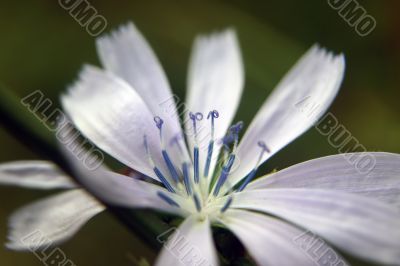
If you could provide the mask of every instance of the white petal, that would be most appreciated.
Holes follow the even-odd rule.
[[[74,123],[80,131],[96,145],[124,164],[146,175],[158,180],[155,175],[151,165],[147,159],[143,138],[146,134],[149,146],[156,165],[168,176],[168,172],[162,158],[159,134],[154,122],[154,118],[144,102],[140,97],[127,83],[110,73],[94,67],[86,66],[81,73],[79,81],[72,86],[67,94],[62,96],[62,101],[64,108]]]
[[[250,190],[268,188],[314,188],[338,190],[357,194],[378,199],[391,204],[400,209],[400,155],[380,152],[374,152],[370,153],[358,153],[334,155],[320,158],[301,163],[264,177],[250,183],[245,190]],[[361,164],[364,158],[370,159],[371,164],[365,165]]]
[[[10,231],[8,237],[9,241],[6,245],[9,249],[19,250],[36,249],[40,247],[45,247],[49,245],[56,245],[71,238],[76,232],[94,216],[104,210],[103,206],[81,189],[74,190],[62,193],[26,206],[16,211],[11,217],[9,221]]]
[[[165,212],[181,215],[187,214],[185,210],[192,207],[187,206],[187,201],[178,195],[168,192],[165,188],[126,176],[118,174],[108,170],[103,167],[99,167],[95,169],[88,170],[82,162],[78,161],[71,151],[69,151],[66,147],[62,146],[62,150],[70,164],[72,169],[80,183],[84,187],[90,192],[101,200],[108,204],[118,206],[130,208],[149,208]],[[179,207],[169,204],[158,196],[159,191],[177,203]]]
[[[186,214],[186,200],[176,194],[172,194],[163,188],[140,180],[136,180],[132,178],[114,173],[110,171],[96,171],[92,172],[81,172],[78,174],[78,178],[87,189],[92,193],[109,204],[119,206],[131,208],[149,208],[163,212],[174,213],[172,214],[182,215]],[[179,207],[172,206],[163,200],[158,196],[158,192],[162,192],[181,206]]]
[[[204,117],[198,128],[199,133],[198,136],[200,150],[200,170],[203,171],[206,159],[208,145],[211,137],[211,121],[206,119],[209,112],[216,109],[219,113],[219,117],[215,122],[215,138],[219,139],[224,136],[236,113],[242,92],[244,79],[243,66],[240,50],[236,35],[233,30],[227,30],[220,33],[216,33],[209,36],[201,36],[197,38],[193,46],[189,69],[187,102],[186,111],[199,112],[203,113]],[[185,116],[185,127],[187,131],[189,143],[193,149],[193,128],[190,120]],[[214,147],[214,159],[210,169],[211,173],[217,159],[216,157],[221,146],[216,143]]]
[[[211,265],[215,266],[219,265],[213,240],[210,225],[208,218],[204,220],[199,219],[197,216],[190,216],[177,228],[172,228],[158,237],[159,241],[163,242],[164,245],[155,265],[160,266],[197,265]],[[167,240],[165,239],[169,236]]]
[[[263,157],[262,161],[264,161],[293,140],[302,134],[312,126],[314,122],[321,117],[330,105],[337,93],[343,77],[345,64],[343,55],[335,56],[316,46],[314,46],[306,53],[277,86],[263,105],[258,113],[250,125],[239,145],[237,154],[238,159],[233,169],[239,168],[231,174],[232,186],[246,176],[256,164],[261,150],[256,143],[259,141],[264,141],[270,150],[270,153],[266,153]]]
[[[42,189],[66,189],[75,188],[76,184],[67,176],[56,167],[52,162],[44,161],[15,161],[0,164],[0,184],[5,185],[10,185],[29,188]]]
[[[400,215],[396,209],[379,201],[340,191],[316,189],[301,189],[268,189],[249,191],[245,191],[236,194],[232,204],[233,208],[242,208],[265,212],[281,218],[312,231],[345,252],[369,260],[379,263],[394,264],[400,262]],[[225,202],[221,199],[221,206]]]
[[[220,220],[225,225],[235,234],[244,245],[250,254],[259,265],[283,266],[290,265],[302,265],[306,266],[313,265],[340,265],[348,265],[343,258],[321,239],[317,238],[311,239],[303,244],[302,237],[306,232],[281,220],[257,213],[241,210],[228,210]],[[310,246],[303,246],[307,244]]]
[[[148,43],[132,22],[119,28],[119,30],[113,32],[109,35],[103,36],[96,40],[97,50],[101,61],[104,68],[110,71],[130,84],[133,89],[137,92],[144,101],[154,116],[159,116],[165,120],[165,125],[171,128],[173,132],[180,133],[181,129],[175,103],[177,96],[173,96],[165,74],[160,63]]]

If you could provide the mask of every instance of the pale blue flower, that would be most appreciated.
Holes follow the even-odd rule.
[[[97,49],[103,68],[85,66],[77,80],[62,97],[63,108],[81,133],[104,151],[130,168],[155,180],[155,184],[110,171],[103,167],[90,172],[77,161],[71,153],[66,152],[82,185],[101,200],[111,205],[133,208],[149,208],[183,217],[183,222],[166,244],[157,260],[156,265],[219,265],[212,237],[211,225],[220,224],[237,236],[257,264],[262,265],[323,265],[294,243],[294,239],[307,229],[326,240],[321,247],[328,250],[330,244],[341,251],[363,259],[385,264],[397,264],[400,260],[400,155],[387,153],[368,153],[376,159],[376,166],[366,175],[361,173],[341,155],[329,156],[305,162],[253,180],[259,166],[273,155],[307,130],[324,114],[337,94],[344,74],[345,62],[343,55],[335,55],[315,45],[306,53],[277,86],[258,112],[240,140],[241,123],[231,126],[241,97],[244,81],[243,64],[235,32],[230,29],[196,39],[190,61],[185,104],[172,94],[169,84],[160,64],[150,47],[132,23],[96,40]],[[105,208],[77,188],[21,209],[11,218],[10,248],[25,249],[18,239],[31,230],[39,228],[54,242],[61,242],[70,237],[88,220]],[[55,188],[73,188],[72,184],[49,163],[7,163],[0,168],[2,182],[32,187]],[[316,100],[319,108],[310,117],[299,111],[295,104],[310,96]],[[184,236],[185,241],[196,250],[195,256],[183,256],[182,246],[174,245],[178,235]],[[181,129],[176,102],[184,112],[182,117],[184,130]],[[50,187],[48,175],[56,177]]]

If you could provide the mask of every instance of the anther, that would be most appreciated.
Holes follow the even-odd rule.
[[[198,197],[196,194],[193,194],[193,198],[195,205],[197,211],[200,212],[201,212],[202,209],[199,198]]]
[[[175,193],[175,191],[168,181],[167,180],[162,173],[155,164],[151,156],[147,141],[147,139],[146,135],[143,136],[144,140],[144,145],[147,157],[149,162],[152,167],[154,172],[160,181],[167,189],[169,191],[173,193]]]
[[[194,149],[194,180],[196,184],[199,183],[199,150],[198,146],[195,146]]]
[[[174,206],[179,208],[180,206],[179,204],[170,197],[164,193],[160,191],[158,191],[157,194],[159,197],[169,204],[169,205]]]
[[[209,144],[208,145],[207,156],[206,163],[204,171],[204,177],[206,177],[207,178],[209,174],[209,171],[212,157],[214,145],[214,140],[210,140]]]
[[[165,148],[163,140],[162,131],[162,127],[164,123],[164,122],[159,116],[155,116],[154,119],[154,121],[156,125],[159,130],[160,134],[160,140],[162,148],[162,155],[170,173],[174,181],[177,183],[179,182],[179,175],[176,170]]]
[[[240,132],[243,128],[243,122],[240,121],[230,127],[229,132],[222,140],[222,142],[224,146],[226,151],[229,151],[229,146],[233,141],[234,145],[232,151],[228,158],[227,162],[223,168],[214,190],[213,195],[217,197],[221,188],[225,183],[228,177],[233,164],[236,157],[235,152],[236,154],[236,149],[238,144],[239,134]]]
[[[227,150],[227,153],[230,149],[230,145],[234,142],[234,136],[233,138],[232,134],[227,134],[227,135],[223,137],[220,141],[220,144],[222,144],[226,152]]]
[[[203,119],[203,114],[199,112],[195,113],[190,112],[189,115],[190,119],[191,119],[193,124],[194,140],[195,145],[194,146],[193,156],[194,160],[193,166],[194,168],[194,180],[196,184],[199,183],[199,150],[197,142],[197,132],[196,121],[199,121]]]
[[[162,150],[162,155],[166,163],[171,175],[175,182],[179,183],[179,175],[176,170],[166,150]]]
[[[234,145],[233,151],[235,151],[238,143],[240,131],[243,129],[243,123],[244,122],[240,121],[235,124],[231,126],[229,130],[231,134],[233,139]]]
[[[189,176],[189,164],[185,162],[182,165],[183,175],[183,179],[186,190],[186,191],[189,196],[192,195],[192,190],[190,181]]]
[[[247,176],[246,178],[238,189],[237,191],[239,192],[243,191],[243,190],[254,177],[257,171],[261,161],[265,153],[270,153],[270,150],[266,144],[262,141],[258,141],[257,145],[261,148],[261,151],[255,166],[252,170]]]
[[[244,125],[242,121],[240,121],[230,127],[230,131],[232,132],[232,134],[239,136],[238,135],[243,128],[243,124]]]
[[[230,154],[228,161],[222,169],[222,171],[216,185],[214,192],[213,191],[214,196],[218,196],[219,192],[221,188],[225,183],[227,179],[234,162],[236,156],[233,152],[232,154]]]
[[[244,122],[240,121],[239,122],[233,125],[229,128],[229,131],[226,136],[223,137],[221,141],[226,151],[229,151],[229,147],[233,142],[234,144],[232,151],[233,152],[235,152],[238,142],[239,136],[240,131],[243,129],[243,123]]]
[[[221,209],[220,212],[223,213],[229,208],[233,201],[233,197],[231,196],[230,196],[227,201],[226,201],[224,205]]]
[[[182,164],[183,180],[188,196],[192,195],[192,190],[190,181],[189,176],[189,168],[190,162],[186,161],[185,160]],[[170,144],[171,145],[176,145],[181,154],[183,154],[183,149],[180,142],[181,141],[183,140],[183,135],[181,134],[177,134],[171,139]]]

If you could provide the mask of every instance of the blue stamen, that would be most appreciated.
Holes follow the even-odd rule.
[[[193,197],[196,208],[198,212],[200,212],[202,208],[201,209],[201,205],[199,199],[195,193],[193,196]]]
[[[220,189],[225,182],[229,174],[229,173],[225,168],[225,166],[222,170],[222,171],[219,178],[215,189],[213,194],[215,195],[213,196],[217,196],[219,193]]]
[[[243,190],[247,185],[254,177],[257,171],[257,169],[253,169],[247,176],[246,178],[237,191],[239,192],[243,191]]]
[[[227,134],[227,135],[223,137],[220,141],[220,144],[222,144],[225,150],[228,151],[230,150],[230,144],[234,142],[234,138],[232,134]]]
[[[191,119],[193,124],[194,138],[194,144],[195,142],[193,154],[194,162],[193,161],[194,167],[194,179],[195,183],[198,183],[199,181],[199,150],[197,142],[197,132],[196,121],[199,121],[203,119],[203,114],[199,112],[195,113],[190,112],[189,115],[190,119]]]
[[[208,147],[206,163],[204,173],[204,177],[208,177],[211,161],[213,152],[214,144],[214,119],[219,117],[219,115],[218,111],[214,110],[212,111],[210,111],[207,117],[207,119],[211,119],[211,138]]]
[[[260,141],[258,141],[257,145],[261,148],[261,152],[257,161],[256,165],[250,173],[248,174],[246,178],[238,189],[237,191],[240,192],[249,184],[254,177],[258,169],[260,163],[264,154],[266,153],[270,153],[270,150],[265,143],[266,142]]]
[[[185,186],[187,195],[189,196],[192,195],[192,189],[189,177],[189,170],[190,162],[186,161],[185,160],[182,164],[183,182]],[[181,145],[180,141],[183,140],[183,134],[179,133],[180,134],[176,134],[172,139],[171,138],[170,145],[174,145],[178,146],[179,151],[183,154],[183,149]]]
[[[145,148],[146,154],[151,165],[152,165],[153,169],[154,172],[160,181],[160,182],[164,184],[168,191],[175,193],[175,191],[168,181],[167,180],[162,173],[155,165],[150,153],[149,147],[147,142],[147,138],[145,134],[143,137],[144,143],[143,143]]]
[[[226,181],[232,166],[233,166],[234,161],[236,156],[234,155],[236,154],[231,154],[229,157],[228,161],[224,167],[223,168],[220,176],[218,180],[213,194],[216,196],[218,195],[221,188],[224,184]]]
[[[156,125],[160,132],[160,138],[162,149],[162,155],[170,173],[174,181],[177,183],[179,182],[179,175],[174,166],[166,150],[165,149],[163,142],[162,129],[164,122],[159,116],[155,116],[154,119],[154,121]]]
[[[220,140],[220,142],[223,146],[226,151],[228,151],[230,150],[230,146],[233,142],[234,144],[233,151],[235,150],[238,143],[239,135],[240,132],[243,128],[243,123],[244,122],[240,121],[239,122],[233,125],[229,128],[229,132]]]
[[[226,167],[230,172],[230,170],[233,165],[234,161],[236,157],[236,156],[235,154],[231,154],[229,157],[228,162],[226,165]]]
[[[175,190],[173,188],[164,176],[160,170],[156,167],[154,167],[153,170],[159,179],[164,185],[167,189],[169,191],[173,193],[175,193]]]
[[[194,149],[194,180],[196,184],[199,183],[199,150],[198,146],[195,146]]]
[[[243,124],[244,125],[242,121],[240,121],[230,127],[230,131],[233,133],[231,134],[238,135],[243,128]]]
[[[176,170],[166,150],[162,150],[162,155],[165,161],[173,179],[174,179],[174,181],[178,183],[179,181],[179,175]]]
[[[183,174],[183,179],[186,189],[187,193],[189,196],[192,195],[192,191],[190,182],[189,177],[188,166],[189,168],[188,163],[184,163],[182,164]]]
[[[167,202],[169,205],[174,206],[179,208],[180,206],[179,204],[174,201],[174,200],[164,193],[160,191],[158,191],[157,194],[160,198]]]
[[[222,207],[220,211],[222,212],[220,213],[223,213],[229,208],[232,203],[233,199],[232,195],[225,203],[223,207]]]
[[[232,136],[234,143],[235,148],[238,142],[239,136],[240,131],[243,129],[243,123],[244,122],[240,121],[235,124],[231,126],[229,130]]]
[[[192,195],[192,190],[190,181],[189,176],[189,167],[190,163],[187,161],[186,161],[182,163],[183,180],[186,190],[186,191],[189,196]],[[179,133],[180,134],[176,134],[172,139],[171,138],[170,145],[174,145],[178,146],[178,149],[182,155],[183,153],[183,149],[181,145],[180,141],[183,140],[183,135]]]
[[[210,140],[208,147],[206,163],[204,173],[204,177],[208,177],[210,167],[213,151],[214,144],[214,140]]]

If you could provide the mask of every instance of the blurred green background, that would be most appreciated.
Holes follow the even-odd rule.
[[[345,80],[339,95],[330,109],[344,126],[370,151],[400,152],[400,107],[399,100],[400,68],[399,1],[358,1],[377,22],[377,28],[369,35],[361,38],[328,4],[326,0],[290,1],[124,1],[89,1],[108,22],[106,32],[129,20],[134,21],[148,39],[164,66],[174,91],[184,98],[186,71],[191,44],[195,35],[232,26],[237,30],[243,52],[246,74],[246,86],[237,118],[248,124],[251,118],[279,80],[303,52],[316,42],[336,52],[344,52],[348,61]],[[56,102],[60,93],[74,80],[82,64],[86,62],[98,64],[94,47],[94,40],[55,0],[19,1],[2,0],[0,4],[0,81],[21,97],[39,89]],[[108,214],[104,213],[92,221],[71,240],[61,247],[76,265],[136,265],[135,260],[143,257],[151,261],[155,254]],[[266,170],[283,167],[312,158],[337,153],[315,129],[311,129],[268,162]],[[52,193],[0,187],[0,243],[6,240],[7,218],[13,210],[33,200],[41,198]],[[14,160],[39,158],[0,128],[0,162]],[[33,254],[12,252],[0,247],[0,265],[42,265]]]

